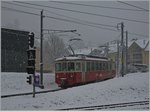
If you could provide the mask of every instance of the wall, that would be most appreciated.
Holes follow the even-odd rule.
[[[1,28],[1,71],[4,72],[26,72],[27,59],[27,55],[26,51],[28,47],[28,33],[30,32],[25,31],[15,30],[11,29]]]

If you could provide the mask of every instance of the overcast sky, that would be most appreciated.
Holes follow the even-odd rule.
[[[143,35],[149,35],[149,13],[146,11],[138,11],[124,10],[116,9],[102,8],[86,6],[75,5],[60,3],[45,1],[40,2],[38,1],[24,1],[26,2],[34,4],[38,4],[43,5],[60,8],[74,10],[96,14],[102,15],[102,16],[98,16],[80,13],[77,13],[69,11],[60,10],[52,8],[49,8],[18,3],[11,1],[8,2],[23,5],[29,7],[27,8],[11,4],[4,2],[1,3],[1,6],[15,9],[27,12],[35,13],[36,14],[40,14],[40,10],[36,9],[34,9],[28,8],[31,7],[47,10],[52,12],[51,13],[46,11],[44,11],[44,15],[54,17],[80,22],[79,20],[75,20],[70,18],[63,17],[68,16],[74,18],[80,19],[86,21],[93,22],[97,24],[100,24],[111,25],[108,27],[99,25],[95,25],[98,27],[109,28],[109,29],[118,30],[114,27],[110,27],[111,26],[117,26],[118,23],[123,22],[124,22],[124,30],[127,30],[132,33],[135,33]],[[45,17],[44,19],[44,23],[43,27],[44,29],[65,30],[69,30],[76,29],[79,34],[81,34],[80,38],[83,39],[84,43],[90,45],[94,46],[101,45],[112,40],[113,40],[117,39],[120,34],[120,31],[112,31],[108,30],[80,24],[69,22],[53,19]],[[36,36],[39,37],[40,35],[40,16],[33,15],[29,14],[21,13],[3,8],[2,7],[1,14],[1,23],[2,27],[8,27],[18,29],[35,32]],[[109,7],[124,8],[126,9],[141,10],[141,9],[131,6],[115,1],[71,1],[74,3],[78,3],[82,4],[93,5]],[[134,5],[148,10],[149,8],[149,2],[147,1],[123,1],[126,3]],[[129,35],[129,38],[138,38],[140,39],[145,38],[149,38],[144,36]],[[104,16],[109,16],[127,19],[130,19],[128,20],[124,20],[105,17]],[[64,33],[67,34],[71,37],[72,36],[76,36],[76,34],[70,33]],[[129,20],[142,21],[146,22],[145,23],[130,21]],[[61,14],[63,16],[59,16],[52,13]],[[61,36],[62,38],[64,37],[65,39],[65,36]]]

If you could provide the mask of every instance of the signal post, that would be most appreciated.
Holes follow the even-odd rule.
[[[33,78],[33,97],[35,97],[35,61],[36,55],[35,57],[36,53],[34,45],[34,33],[33,32],[29,34],[28,37],[28,45],[29,47],[27,51],[28,60],[27,63],[28,63],[27,68],[27,74],[29,74],[29,76],[27,78],[27,83],[32,84],[32,76]]]

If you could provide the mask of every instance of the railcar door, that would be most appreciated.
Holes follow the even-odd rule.
[[[86,66],[85,61],[80,62],[82,63],[82,82],[85,83],[86,82],[85,77]]]

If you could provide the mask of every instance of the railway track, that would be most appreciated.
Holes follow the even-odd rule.
[[[59,109],[60,110],[95,110],[108,109],[123,108],[123,107],[126,108],[124,107],[138,106],[148,105],[146,108],[149,109],[149,105],[149,101],[140,101],[136,102],[130,102],[124,103],[112,104],[104,105],[94,106],[80,107],[73,108]]]
[[[1,98],[5,98],[10,97],[19,96],[28,95],[32,95],[34,93],[32,92],[26,92],[28,93],[24,93],[12,94],[6,95],[2,95]],[[42,91],[36,91],[35,94],[39,94],[44,93],[53,92],[63,90],[65,89],[63,89],[59,88],[61,89],[48,90]]]

